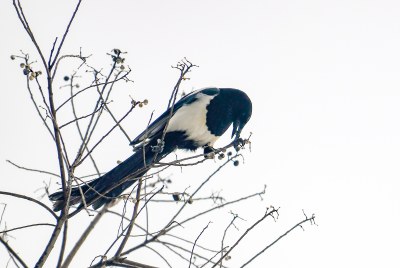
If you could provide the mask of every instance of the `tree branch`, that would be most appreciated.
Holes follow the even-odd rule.
[[[2,191],[0,191],[0,194],[5,195],[12,196],[18,198],[27,200],[31,202],[35,203],[44,208],[56,219],[58,219],[58,217],[53,211],[53,210],[48,207],[48,206],[41,202],[33,198],[23,195],[15,193],[8,192]]]
[[[268,249],[278,242],[281,239],[287,235],[292,231],[298,227],[302,227],[301,225],[306,222],[310,222],[311,224],[315,224],[315,215],[313,214],[310,218],[306,216],[306,218],[300,222],[295,225],[284,233],[271,243],[268,245],[262,250],[256,254],[240,267],[244,267],[246,266],[262,254]]]
[[[0,236],[0,243],[2,243],[9,253],[18,260],[18,261],[24,268],[28,268],[28,267],[25,263],[18,255],[8,244],[3,238],[4,237]]]

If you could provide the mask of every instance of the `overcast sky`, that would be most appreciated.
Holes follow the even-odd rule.
[[[279,221],[263,225],[247,242],[249,246],[234,254],[232,268],[246,260],[246,249],[255,252],[292,225],[303,218],[302,209],[309,214],[316,213],[318,226],[305,225],[305,231],[296,230],[255,262],[252,267],[384,267],[399,267],[400,215],[399,181],[400,177],[400,2],[386,0],[308,1],[304,0],[264,1],[92,1],[83,1],[62,53],[78,53],[80,49],[91,56],[91,63],[107,66],[107,52],[116,47],[128,52],[126,59],[133,71],[134,84],[128,89],[136,98],[149,98],[149,106],[135,115],[127,129],[132,138],[143,130],[152,110],[158,116],[165,107],[178,74],[169,67],[185,57],[200,66],[190,74],[191,80],[184,82],[183,89],[187,91],[208,86],[235,87],[246,91],[253,102],[253,116],[242,134],[252,133],[252,152],[245,152],[245,164],[235,167],[231,166],[213,181],[211,188],[223,189],[227,195],[246,194],[258,191],[267,184],[267,194],[263,203],[253,209],[236,208],[250,222],[260,218],[265,206],[273,205],[281,208]],[[39,197],[35,191],[48,177],[21,172],[4,161],[10,159],[25,166],[57,171],[53,147],[34,110],[25,87],[25,81],[17,62],[11,61],[9,56],[22,50],[37,59],[34,49],[20,24],[10,1],[0,1],[0,75],[2,83],[0,104],[1,128],[0,151],[1,189]],[[48,56],[55,37],[62,35],[74,7],[73,1],[22,1],[25,12],[39,43]],[[122,136],[114,136],[115,141],[97,153],[102,172],[112,168],[117,159],[124,159],[131,151]],[[25,211],[26,203],[0,197],[0,203],[10,203],[4,216],[9,228],[31,222],[28,217],[36,211]],[[199,181],[216,168],[217,164],[190,168],[176,175],[177,185],[188,185],[191,176]],[[31,262],[36,259],[21,249],[21,255]],[[5,250],[0,248],[0,266],[4,266]],[[32,241],[47,240],[36,236],[32,233]],[[63,85],[61,72],[57,85]],[[66,75],[72,70],[65,68]]]

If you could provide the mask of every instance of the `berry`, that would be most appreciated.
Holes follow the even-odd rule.
[[[179,193],[175,193],[173,194],[172,195],[172,196],[174,200],[175,201],[179,201],[180,199],[180,194]]]

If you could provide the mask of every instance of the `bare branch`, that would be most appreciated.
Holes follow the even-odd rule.
[[[56,110],[58,111],[60,109],[65,105],[72,99],[76,97],[80,94],[84,92],[89,89],[98,87],[99,86],[104,86],[109,84],[112,82],[106,81],[108,82],[98,83],[94,84],[86,87],[80,90],[73,94],[62,103],[60,104]],[[124,75],[115,79],[114,82],[118,82],[118,81],[126,79],[127,75],[131,72],[130,71],[129,69]]]
[[[84,142],[84,139],[82,131],[80,125],[78,121],[76,121],[76,125],[77,131],[82,142]],[[73,98],[71,98],[71,100],[72,112],[75,119],[79,118],[78,117],[76,112],[75,103]],[[100,176],[100,172],[94,159],[92,155],[90,153],[89,155],[90,159],[98,175]],[[72,75],[71,78],[70,87],[70,91],[72,97],[73,94],[73,87],[74,89],[73,83],[74,79],[74,75]],[[88,146],[85,147],[86,151],[89,152],[89,150]],[[85,202],[84,198],[83,201]],[[85,206],[86,208],[86,203]],[[81,192],[81,189],[80,190]]]
[[[268,216],[273,217],[274,217],[274,213],[278,213],[278,209],[272,208],[269,212],[268,208],[267,210],[263,216],[244,232],[236,242],[230,248],[219,260],[217,263],[212,266],[212,268],[216,267],[218,263],[220,263],[223,259],[224,258],[229,255],[229,254],[240,242],[250,231],[260,223],[265,220]]]
[[[74,246],[65,260],[61,267],[64,268],[68,267],[76,254],[86,239],[99,221],[108,209],[108,205],[105,205],[102,209],[91,222]]]
[[[98,106],[98,109],[86,115],[78,117],[74,119],[69,121],[70,122],[65,123],[59,127],[60,129],[67,126],[72,123],[76,122],[82,119],[86,118],[90,116],[92,116],[102,110],[104,106],[104,104],[102,104],[102,106],[101,104],[99,108]]]
[[[129,226],[126,232],[126,234],[121,243],[115,254],[116,257],[118,258],[121,254],[121,253],[125,246],[128,240],[131,233],[138,213],[138,209],[140,200],[140,193],[142,189],[142,178],[139,178],[136,194],[136,200],[131,221],[129,224]]]
[[[301,227],[302,229],[302,224],[306,222],[310,222],[311,224],[315,224],[315,216],[314,214],[310,217],[306,216],[306,218],[295,225],[284,233],[271,243],[268,245],[262,250],[256,254],[240,267],[244,267],[250,263],[255,259],[265,252],[268,249],[278,242],[281,239],[287,235],[292,231],[298,227]]]
[[[16,164],[10,160],[7,160],[5,161],[16,167],[20,169],[22,169],[28,171],[41,173],[51,175],[59,178],[61,177],[57,174],[50,172],[42,170],[29,168],[24,167]]]
[[[49,60],[51,63],[48,67],[50,71],[53,68],[54,64],[58,58],[59,55],[65,40],[74,19],[82,1],[83,0],[78,0],[78,2],[76,6],[72,16],[68,24],[59,46],[58,47],[57,51],[52,61],[51,62],[51,57],[53,53],[51,53]],[[55,74],[55,71],[54,72]]]
[[[13,0],[13,4],[16,11],[19,19],[25,30],[30,38],[36,49],[41,59],[44,66],[46,67],[46,61],[40,48],[37,42],[31,29],[23,11],[21,4],[19,0]],[[50,70],[46,68],[45,68],[47,75],[50,76]]]
[[[164,256],[157,251],[152,248],[151,247],[147,245],[146,247],[145,245],[145,247],[153,252],[161,258],[168,266],[168,267],[172,268],[171,264],[168,261]]]
[[[0,191],[0,194],[5,195],[12,196],[17,198],[24,199],[37,204],[44,208],[56,219],[58,219],[58,216],[54,213],[52,209],[51,209],[47,206],[41,202],[37,200],[27,196],[15,193],[8,192],[2,191]]]
[[[224,242],[228,229],[233,225],[234,227],[234,222],[239,216],[237,214],[233,214],[234,217],[232,219],[228,226],[225,228],[221,242],[221,252],[220,267],[222,267],[223,258],[224,250],[225,246],[224,248]]]
[[[135,105],[132,105],[131,107],[121,119],[105,134],[100,139],[91,149],[90,151],[77,162],[73,165],[77,166],[81,164],[93,151],[113,130],[131,113],[135,107]]]
[[[189,264],[189,268],[191,267],[193,254],[195,246],[196,246],[197,242],[200,237],[208,227],[211,222],[209,222],[203,229],[197,237],[193,245],[190,257]]]
[[[33,224],[17,227],[13,228],[2,231],[0,231],[0,234],[5,233],[9,233],[13,231],[19,230],[32,227],[43,226],[48,226],[55,227],[55,224],[45,223],[35,223],[37,224]]]
[[[0,236],[0,243],[4,245],[4,246],[11,255],[17,260],[18,260],[18,261],[23,267],[28,268],[28,267],[25,263],[18,255],[9,245],[3,238],[4,237]]]

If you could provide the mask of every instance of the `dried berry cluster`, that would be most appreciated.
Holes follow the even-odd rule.
[[[39,76],[43,73],[40,71],[33,71],[30,64],[26,63],[20,63],[20,66],[23,70],[23,74],[27,76],[28,76],[29,80],[33,80]],[[17,57],[20,58],[24,58],[27,63],[27,57],[23,57],[12,55],[10,56],[11,60],[15,60]]]

